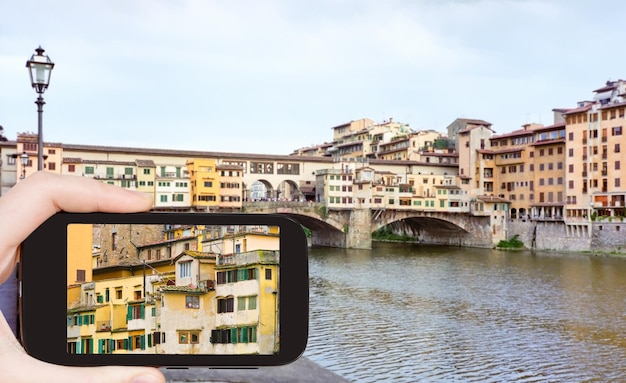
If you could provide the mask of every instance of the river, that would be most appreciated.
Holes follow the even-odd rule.
[[[534,252],[506,252],[487,249],[375,243],[372,250],[314,248],[310,250],[310,336],[305,356],[334,372],[354,382],[594,382],[626,381],[626,258]]]

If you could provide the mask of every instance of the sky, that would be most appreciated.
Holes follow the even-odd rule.
[[[0,122],[8,139],[14,140],[19,132],[37,132],[36,92],[31,88],[25,63],[40,45],[55,64],[48,90],[44,94],[43,132],[45,142],[263,154],[290,154],[294,149],[332,141],[332,127],[365,117],[381,123],[389,118],[406,123],[415,131],[431,129],[442,132],[458,117],[488,120],[497,133],[507,133],[531,122],[553,124],[553,108],[575,107],[578,101],[593,99],[593,91],[611,80],[626,78],[626,56],[623,21],[626,14],[626,1],[538,0],[260,0],[44,0],[26,1],[0,0]]]

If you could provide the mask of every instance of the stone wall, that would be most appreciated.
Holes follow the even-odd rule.
[[[509,238],[518,235],[518,239],[522,241],[527,248],[542,250],[565,251],[588,251],[591,247],[592,238],[589,231],[590,226],[587,223],[566,225],[565,223],[556,221],[531,221],[513,220],[509,222]]]
[[[612,252],[620,252],[618,253],[626,252],[626,223],[619,221],[615,221],[611,222],[607,221],[601,221],[592,223],[593,233],[591,240],[591,251]]]
[[[163,225],[123,224],[105,224],[101,225],[94,225],[94,245],[100,245],[101,259],[100,267],[111,266],[119,264],[123,260],[128,259],[139,260],[138,255],[137,246],[141,246],[158,242],[163,240]],[[114,239],[116,243],[114,247]]]

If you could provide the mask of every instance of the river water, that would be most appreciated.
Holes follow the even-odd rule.
[[[531,252],[507,252],[485,249],[378,243],[370,250],[315,248],[310,250],[311,321],[309,341],[305,356],[353,382],[593,382],[626,381],[626,258]]]

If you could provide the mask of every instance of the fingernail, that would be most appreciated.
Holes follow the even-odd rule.
[[[147,374],[143,375],[140,375],[133,378],[132,383],[163,383],[162,380],[157,377],[153,375]]]

